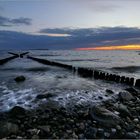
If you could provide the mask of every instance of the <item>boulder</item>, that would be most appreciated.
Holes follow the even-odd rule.
[[[135,98],[131,93],[124,91],[123,91],[119,93],[119,97],[120,101],[128,101],[136,99]]]
[[[23,76],[19,76],[14,79],[16,82],[22,82],[26,80],[27,79]]]
[[[126,106],[122,104],[118,104],[118,111],[119,111],[121,116],[128,117],[126,116],[131,116],[131,114],[127,107],[128,106]]]
[[[99,106],[95,106],[91,108],[90,113],[92,118],[97,121],[104,126],[108,127],[112,127],[117,125],[117,124],[121,123],[121,120],[119,116],[104,108]]]
[[[19,116],[24,116],[26,112],[27,111],[23,108],[19,106],[16,106],[12,108],[9,112],[10,115],[14,117]]]
[[[0,122],[0,138],[4,138],[11,134],[17,134],[18,133],[18,129],[19,129],[17,124],[12,123],[8,122]]]

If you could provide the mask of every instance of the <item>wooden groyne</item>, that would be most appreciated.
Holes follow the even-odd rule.
[[[30,52],[19,53],[19,54],[11,52],[7,52],[10,54],[14,55],[15,56],[19,56],[17,57],[23,58],[24,56],[25,55],[29,53]]]
[[[53,66],[56,66],[69,69],[72,70],[72,66],[71,65],[63,64],[51,61],[43,59],[33,57],[29,56],[27,56],[27,58],[31,59],[40,63]]]
[[[19,57],[21,58],[25,57],[23,56],[29,53],[30,52],[27,52],[19,54]]]
[[[0,65],[2,65],[10,61],[11,60],[12,60],[19,57],[18,55],[14,55],[14,56],[3,59],[0,60]]]
[[[112,81],[118,83],[120,83],[132,86],[139,87],[140,89],[140,79],[135,79],[132,77],[121,76],[119,75],[109,73],[98,70],[90,69],[90,68],[74,67],[75,66],[60,63],[47,60],[33,57],[29,56],[26,57],[29,59],[31,59],[40,63],[53,66],[56,66],[68,69],[75,73],[76,73],[82,77],[87,78],[102,79],[100,80]]]

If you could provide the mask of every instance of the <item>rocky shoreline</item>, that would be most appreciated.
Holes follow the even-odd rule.
[[[9,111],[4,113],[0,113],[0,138],[13,139],[96,139],[103,139],[101,138],[110,139],[140,139],[140,90],[132,88],[128,88],[123,90],[119,93],[115,99],[111,99],[102,102],[102,104],[94,106],[76,106],[71,110],[63,107],[56,104],[45,105],[43,104],[39,107],[33,110],[26,110],[22,107],[16,106]],[[114,92],[110,90],[105,91],[110,95]],[[44,98],[48,98],[50,96],[39,96],[40,99]]]

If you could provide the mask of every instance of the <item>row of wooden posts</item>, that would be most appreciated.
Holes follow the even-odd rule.
[[[140,87],[140,79],[136,79],[136,81],[133,77],[129,78],[131,77],[122,76],[114,74],[112,74],[105,72],[97,70],[94,70],[89,68],[75,67],[71,65],[63,64],[60,63],[47,60],[33,57],[29,56],[27,58],[31,59],[40,63],[54,66],[62,67],[67,69],[72,70],[72,72],[76,73],[81,76],[85,78],[92,78],[104,80],[108,81],[112,81],[114,82],[126,84],[131,86]]]
[[[0,60],[0,65],[2,65],[10,61],[11,60],[16,59],[14,58],[18,58],[18,56],[14,55],[16,56],[13,56],[3,59]]]
[[[91,78],[104,80],[108,81],[112,81],[114,82],[126,84],[132,86],[139,87],[140,89],[140,79],[134,79],[133,77],[129,78],[131,77],[122,76],[114,74],[112,74],[98,70],[90,69],[90,68],[74,67],[75,66],[60,63],[47,60],[33,57],[29,56],[26,57],[29,59],[31,59],[40,63],[48,65],[60,67],[68,69],[72,71],[72,72],[77,74],[85,78]],[[27,52],[21,54],[9,53],[13,55],[14,55],[14,56],[3,59],[0,60],[0,65],[4,64],[8,62],[13,59],[20,57],[22,58],[25,55],[29,53]]]

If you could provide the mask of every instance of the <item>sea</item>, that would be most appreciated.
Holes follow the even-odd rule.
[[[37,107],[42,104],[46,104],[49,102],[53,102],[59,104],[60,106],[73,108],[74,106],[81,105],[89,105],[99,104],[106,100],[115,98],[119,92],[128,87],[127,85],[123,85],[118,83],[100,80],[96,80],[93,78],[83,78],[77,75],[66,69],[54,66],[44,65],[29,59],[25,56],[22,58],[18,58],[14,59],[3,65],[0,65],[0,111],[7,111],[15,106],[19,106],[23,107],[27,109],[33,109]],[[103,71],[135,78],[140,79],[140,51],[121,51],[117,50],[101,51],[89,51],[67,50],[26,50],[30,53],[27,55],[31,56],[61,63],[66,64],[72,65],[76,67],[84,67],[91,68]],[[2,50],[0,53],[0,59],[6,58],[12,56],[7,50]],[[47,93],[55,95],[53,97],[46,99],[36,99],[37,95],[44,94],[49,94]],[[25,81],[20,83],[16,83],[15,77],[22,75],[26,77]],[[114,93],[112,94],[108,94],[105,89],[111,89]],[[17,51],[15,50],[11,51],[16,53],[27,52],[25,51]]]

